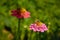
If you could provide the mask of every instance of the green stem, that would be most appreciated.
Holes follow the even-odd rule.
[[[36,32],[36,39],[34,40],[41,40],[41,36],[40,32]]]
[[[38,40],[40,40],[40,36],[41,36],[39,31],[38,34]]]
[[[24,40],[28,40],[28,31],[29,30],[25,29],[25,33]]]
[[[17,35],[18,39],[16,40],[20,40],[20,19],[18,19],[18,30],[17,34],[18,36]]]

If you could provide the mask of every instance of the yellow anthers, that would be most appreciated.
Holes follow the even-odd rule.
[[[21,11],[21,13],[25,13],[26,11],[27,10],[23,8],[19,11]]]
[[[36,22],[37,25],[40,26],[42,25],[42,22]]]

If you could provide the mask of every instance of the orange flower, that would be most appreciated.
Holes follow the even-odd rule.
[[[16,16],[18,18],[29,18],[30,16],[30,12],[27,11],[23,8],[19,10],[12,10],[12,16]]]

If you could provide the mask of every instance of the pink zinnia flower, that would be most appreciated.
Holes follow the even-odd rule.
[[[47,31],[48,29],[45,24],[40,22],[37,22],[30,25],[30,30],[32,30],[36,32],[36,31],[41,32]]]
[[[29,12],[22,8],[21,10],[12,10],[11,13],[12,11],[12,16],[16,16],[18,18],[29,18],[30,16],[30,12]]]

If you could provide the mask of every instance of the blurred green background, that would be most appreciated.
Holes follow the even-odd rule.
[[[17,1],[17,0],[0,0],[0,40],[12,40],[8,38],[8,36],[10,34],[10,32],[5,33],[3,30],[4,30],[4,25],[6,25],[7,26],[10,27],[13,33],[17,35],[16,32],[17,32],[17,28],[18,28],[18,19],[16,17],[11,16],[11,10],[13,10],[17,8],[17,3],[18,3],[19,7],[25,8],[25,9],[31,13],[31,17],[23,20],[21,23],[22,26],[20,27],[21,28],[21,32],[20,32],[21,35],[20,36],[21,37],[21,40],[38,40],[39,39],[39,40],[60,40],[60,0],[19,0]],[[42,22],[46,24],[49,30],[47,32],[41,33],[40,31],[39,35],[38,34],[37,32],[34,32],[29,30],[29,27],[31,23],[33,23],[36,19],[39,19]],[[39,36],[39,37],[38,36]]]

